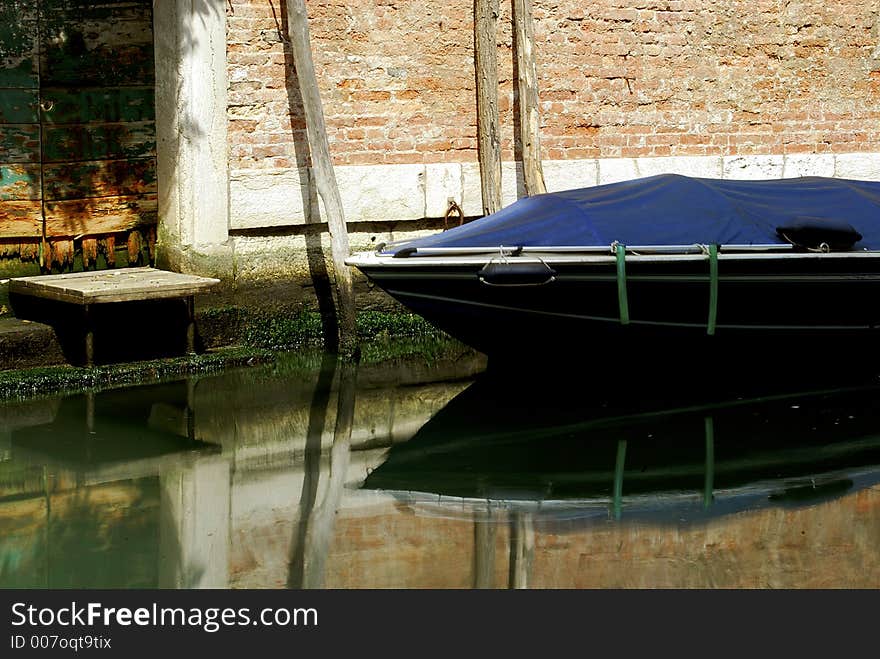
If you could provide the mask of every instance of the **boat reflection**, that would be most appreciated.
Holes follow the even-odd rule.
[[[619,393],[590,389],[561,391],[545,382],[521,382],[506,376],[483,375],[422,427],[409,442],[394,446],[385,462],[368,476],[363,487],[394,497],[399,509],[448,534],[472,529],[470,588],[714,587],[876,587],[880,581],[880,562],[871,538],[877,533],[880,473],[880,386],[862,386],[810,391],[775,388],[773,394],[755,395],[753,386],[642,389],[628,388]]]
[[[368,477],[363,487],[393,492],[404,501],[436,501],[438,496],[528,512],[550,519],[643,517],[658,522],[693,521],[769,505],[808,505],[880,483],[880,386],[863,386],[715,399],[705,389],[695,403],[692,391],[683,399],[675,391],[628,393],[624,396],[560,392],[487,375],[473,383],[416,433],[410,442],[394,447],[386,461]]]

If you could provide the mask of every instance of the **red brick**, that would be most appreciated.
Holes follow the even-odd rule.
[[[821,0],[803,0],[801,22],[791,5],[786,16],[800,29],[791,31],[779,20],[776,2],[739,3],[732,14],[729,0],[644,0],[638,3],[598,0],[587,9],[577,0],[534,3],[543,154],[563,158],[634,156],[770,153],[869,151],[880,149],[880,70],[872,59],[874,12],[868,3],[851,3],[831,12]],[[476,147],[472,4],[428,0],[424,3],[378,3],[373,0],[328,0],[309,4],[312,45],[333,157],[339,163],[458,161],[473,158]],[[287,93],[291,61],[276,37],[278,4],[258,0],[230,0],[227,4],[228,67],[236,74],[229,84],[231,166],[281,165],[290,154],[265,155],[264,148],[292,144],[292,130],[303,130],[301,108],[291,111]],[[509,4],[502,3],[498,53],[503,157],[512,158],[513,122],[513,77]],[[366,135],[354,131],[380,127],[383,148],[365,149]],[[621,141],[619,135],[655,137]]]

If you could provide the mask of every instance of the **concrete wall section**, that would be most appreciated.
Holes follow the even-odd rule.
[[[191,250],[201,253],[222,252],[228,235],[227,81],[224,4],[222,0],[175,0],[154,3],[154,26],[156,58],[157,147],[160,214],[160,247],[166,259],[183,269],[181,254]]]

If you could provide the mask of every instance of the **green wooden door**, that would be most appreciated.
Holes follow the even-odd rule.
[[[139,256],[142,243],[153,244],[157,219],[152,0],[0,0],[0,240],[5,245],[0,252],[28,257],[40,253],[46,266],[72,266],[74,250],[82,253],[85,265],[94,263],[99,244],[112,264],[119,239],[128,244],[132,258]]]

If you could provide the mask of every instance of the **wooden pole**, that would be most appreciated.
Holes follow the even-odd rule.
[[[528,588],[533,564],[535,543],[534,522],[531,512],[515,512],[510,523],[509,589],[523,589]]]
[[[474,589],[490,589],[494,587],[495,577],[496,529],[496,517],[491,504],[487,499],[485,509],[474,512]]]
[[[331,159],[322,106],[311,51],[307,12],[304,0],[287,0],[288,33],[302,101],[308,141],[317,192],[323,203],[331,239],[331,248],[337,297],[337,312],[339,320],[339,352],[347,357],[357,353],[354,296],[351,271],[344,263],[350,252],[349,244],[342,203]]]
[[[501,208],[501,157],[498,98],[497,49],[497,23],[499,15],[499,0],[475,0],[474,10],[475,14],[474,30],[478,131],[478,153],[481,177],[481,189],[484,215],[494,213]]]
[[[520,136],[522,148],[523,173],[526,195],[543,194],[546,190],[541,163],[540,144],[540,121],[538,103],[537,74],[532,23],[531,0],[513,0],[513,14],[515,45],[518,73],[517,79],[519,102]]]

